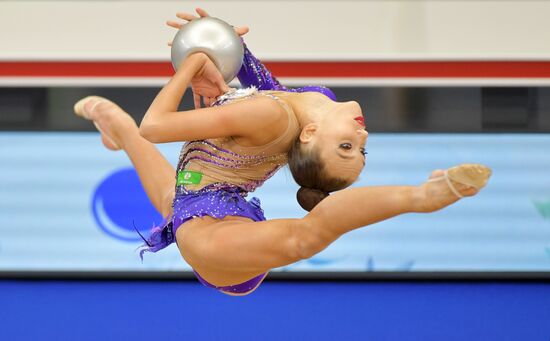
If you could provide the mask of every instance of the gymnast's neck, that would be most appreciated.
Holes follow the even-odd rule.
[[[334,109],[342,104],[332,100],[323,94],[315,92],[294,93],[288,92],[277,92],[275,95],[285,101],[293,110],[301,128],[308,124],[321,121],[331,113],[335,111]]]

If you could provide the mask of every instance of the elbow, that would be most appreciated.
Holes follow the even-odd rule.
[[[141,137],[152,143],[158,143],[156,136],[155,130],[156,130],[154,125],[146,122],[142,121],[139,128],[139,133]]]

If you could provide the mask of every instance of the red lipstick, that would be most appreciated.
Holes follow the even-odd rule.
[[[354,120],[364,127],[366,126],[365,123],[364,118],[363,116],[359,116],[355,118],[354,119]]]

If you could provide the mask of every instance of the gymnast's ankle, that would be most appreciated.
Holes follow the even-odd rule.
[[[423,184],[418,186],[414,186],[411,191],[410,198],[411,203],[412,207],[411,212],[420,213],[426,213],[433,212],[433,206],[429,197],[428,192],[425,185]]]

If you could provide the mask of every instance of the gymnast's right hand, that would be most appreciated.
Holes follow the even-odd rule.
[[[200,98],[202,97],[206,106],[210,106],[214,103],[215,99],[229,90],[228,86],[225,82],[220,72],[216,66],[208,56],[201,52],[194,53],[189,57],[198,60],[198,68],[195,74],[191,80],[191,85],[194,97],[195,107],[200,109]]]
[[[183,12],[179,12],[175,15],[186,22],[182,23],[177,21],[169,20],[165,23],[169,26],[178,29],[178,30],[186,24],[186,23],[191,21],[200,17],[209,17],[209,14],[204,10],[200,8],[196,8],[196,11],[199,17],[189,13]],[[234,30],[240,37],[249,32],[249,28],[245,26],[240,27],[234,26]],[[171,46],[173,42],[168,42],[168,45]]]

